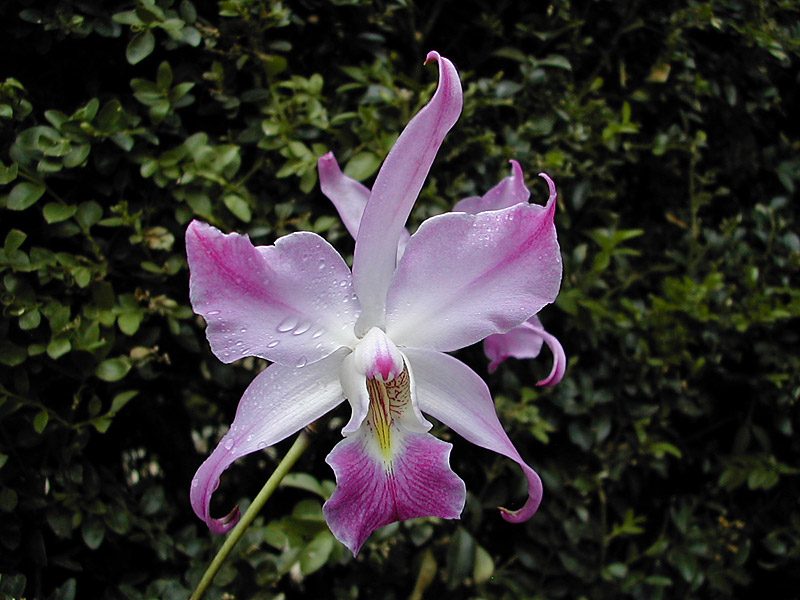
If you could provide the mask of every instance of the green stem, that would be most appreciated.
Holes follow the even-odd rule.
[[[300,434],[240,520],[231,532],[207,569],[190,600],[200,600],[203,596],[227,557],[239,541],[271,495],[275,491],[282,480],[289,472],[304,450],[308,447],[310,439],[308,434],[304,429]]]

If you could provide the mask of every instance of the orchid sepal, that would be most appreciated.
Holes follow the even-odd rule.
[[[408,217],[445,136],[459,118],[463,104],[463,96],[460,80],[452,62],[431,51],[425,61],[436,60],[439,64],[439,84],[431,101],[414,116],[400,135],[387,156],[375,180],[359,226],[353,261],[353,275],[355,290],[361,304],[362,312],[356,327],[356,334],[361,336],[374,326],[383,327],[385,319],[386,293],[395,271],[398,245]]]

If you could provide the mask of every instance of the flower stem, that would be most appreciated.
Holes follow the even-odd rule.
[[[271,495],[275,491],[282,480],[289,472],[304,450],[308,447],[310,439],[309,434],[304,430],[300,434],[240,520],[231,532],[208,567],[190,600],[200,600],[203,596],[227,557],[244,534]]]

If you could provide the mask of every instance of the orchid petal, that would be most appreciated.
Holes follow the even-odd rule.
[[[466,491],[464,483],[449,467],[449,456],[452,445],[427,434],[408,433],[401,440],[394,442],[400,446],[388,462],[374,447],[367,428],[362,428],[358,434],[340,441],[325,460],[334,469],[337,485],[335,492],[323,507],[325,518],[334,536],[356,555],[364,542],[373,531],[392,522],[418,517],[433,516],[448,519],[459,518],[465,503]]]
[[[210,517],[210,499],[219,485],[219,477],[233,462],[242,456],[275,444],[316,420],[334,408],[344,400],[339,379],[340,364],[350,350],[340,349],[324,359],[300,368],[273,364],[257,376],[244,393],[229,431],[220,441],[217,447],[199,468],[192,482],[190,500],[195,513],[216,533],[224,533],[232,528],[239,519],[238,507],[221,519]]]
[[[349,436],[355,433],[360,427],[368,412],[369,406],[369,396],[367,388],[365,375],[356,366],[355,357],[352,352],[344,360],[341,367],[340,378],[344,394],[351,406],[351,418],[341,431],[342,435]]]
[[[431,101],[408,124],[389,153],[378,174],[360,224],[355,249],[353,265],[354,286],[362,306],[362,313],[357,324],[356,335],[362,335],[373,326],[384,326],[386,293],[395,268],[398,246],[407,219],[425,180],[444,137],[459,117],[463,102],[460,80],[453,64],[435,52],[430,52],[426,61],[437,60],[440,68],[438,88]]]
[[[254,247],[246,235],[225,234],[205,223],[194,221],[188,227],[186,235],[187,253],[190,269],[190,295],[193,308],[208,324],[206,334],[213,352],[222,362],[229,363],[246,356],[257,356],[272,361],[292,365],[316,361],[337,349],[354,343],[353,326],[360,310],[353,294],[351,275],[346,263],[327,241],[315,234],[306,232],[294,233],[278,239],[274,246]]]
[[[538,386],[549,387],[555,386],[562,380],[566,370],[567,362],[566,355],[562,346],[556,337],[543,329],[539,333],[550,349],[553,355],[553,363],[551,371],[547,377],[537,383]]]
[[[491,361],[488,368],[490,373],[494,372],[505,359],[511,357],[519,359],[534,358],[539,355],[544,341],[537,328],[532,325],[530,321],[527,321],[503,334],[494,334],[487,337],[484,341],[484,350],[486,355]]]
[[[512,175],[507,177],[481,197],[470,197],[457,202],[453,209],[454,212],[465,212],[473,214],[489,210],[498,210],[528,201],[531,193],[525,185],[523,172],[517,160],[510,160],[512,167]]]
[[[321,188],[322,192],[329,198],[334,205],[348,232],[356,240],[361,219],[371,191],[359,182],[343,174],[332,152],[330,152],[318,159],[318,166]],[[397,261],[399,261],[410,237],[408,230],[403,227],[398,244]]]
[[[555,203],[551,201],[546,207],[523,203],[498,211],[490,211],[477,214],[449,213],[433,217],[424,222],[411,238],[388,290],[386,332],[399,346],[451,351],[473,344],[494,333],[504,333],[528,319],[556,298],[560,286],[562,263],[553,220]]]
[[[430,350],[406,349],[405,353],[415,373],[419,405],[422,411],[434,417],[472,443],[503,455],[517,462],[524,472],[528,481],[528,499],[523,508],[516,511],[500,508],[504,519],[511,522],[522,522],[531,517],[537,510],[542,498],[542,485],[539,476],[521,457],[500,424],[489,390],[483,380],[464,364],[451,356]]]
[[[354,239],[357,237],[362,216],[370,195],[370,189],[359,182],[345,175],[341,170],[332,152],[328,153],[318,159],[318,167],[321,191],[333,203],[347,230]]]
[[[507,358],[512,357],[517,359],[534,358],[539,355],[543,343],[547,343],[553,354],[553,364],[550,374],[544,379],[536,383],[540,386],[551,387],[560,382],[566,370],[566,356],[562,346],[556,338],[545,330],[538,317],[534,316],[526,322],[504,334],[494,334],[484,339],[484,351],[491,362],[489,366],[489,373],[494,372],[499,365]]]

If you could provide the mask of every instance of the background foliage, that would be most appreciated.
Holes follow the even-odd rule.
[[[194,216],[266,244],[289,231],[313,229],[350,254],[353,244],[317,187],[316,158],[331,148],[352,176],[369,182],[403,125],[434,91],[436,68],[421,65],[426,51],[436,48],[458,66],[466,89],[465,113],[447,140],[412,216],[412,226],[468,195],[482,193],[508,172],[507,159],[519,159],[540,202],[547,190],[534,174],[546,170],[560,187],[557,223],[566,267],[561,297],[541,318],[562,341],[571,360],[565,381],[550,391],[532,386],[549,368],[549,358],[509,363],[488,379],[511,437],[546,482],[541,512],[525,525],[507,525],[493,507],[523,499],[524,481],[511,463],[456,440],[452,466],[467,481],[468,505],[460,523],[426,519],[385,527],[354,560],[330,535],[319,510],[333,483],[323,458],[338,439],[344,411],[319,424],[315,443],[218,578],[209,598],[724,598],[755,590],[769,598],[796,598],[800,552],[800,417],[800,238],[797,231],[800,142],[796,121],[800,44],[799,5],[791,0],[628,1],[402,0],[195,0],[8,0],[0,5],[0,56],[0,244],[0,598],[186,598],[220,544],[188,508],[188,486],[194,471],[230,422],[241,393],[262,364],[250,359],[225,367],[209,353],[201,322],[189,309],[183,230]],[[238,462],[222,480],[217,513],[255,495],[285,445]],[[485,358],[474,347],[458,355],[485,376]]]

